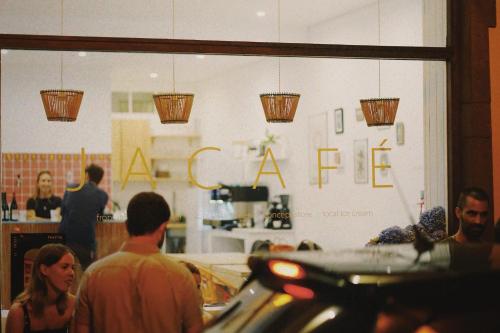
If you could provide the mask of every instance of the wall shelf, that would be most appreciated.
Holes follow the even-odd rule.
[[[154,155],[150,157],[150,158],[154,160],[189,160],[190,156],[182,156],[164,155]],[[198,159],[195,156],[194,160]]]
[[[190,181],[186,178],[174,177],[153,177],[154,180],[158,182],[188,182]]]
[[[243,161],[252,162],[257,162],[261,163],[263,159],[263,155],[262,157],[256,157],[243,159]],[[285,161],[288,159],[284,157],[275,157],[275,161],[277,162],[281,161]],[[266,163],[268,163],[272,161],[272,158],[270,157],[268,157],[266,161]]]
[[[169,173],[170,177],[161,177],[154,178],[160,182],[188,182],[188,164],[192,154],[196,151],[200,145],[201,137],[198,133],[190,134],[161,134],[151,135],[151,153],[150,157],[152,168],[152,172],[155,176],[157,173]],[[192,171],[196,175],[196,164],[197,158],[193,158]]]
[[[151,135],[151,139],[199,139],[202,137],[198,134],[162,134],[158,135]]]

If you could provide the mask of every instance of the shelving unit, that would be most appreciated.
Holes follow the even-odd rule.
[[[150,157],[151,161],[153,175],[158,182],[188,182],[188,161],[192,153],[196,151],[200,145],[200,135],[196,134],[180,134],[176,135],[168,134],[169,135],[162,134],[158,135],[151,135],[151,153]],[[193,163],[193,173],[197,174],[197,165]],[[156,176],[160,173],[167,173],[171,176]]]
[[[131,163],[138,147],[145,159],[148,168],[151,169],[149,130],[150,126],[148,120],[126,119],[113,119],[112,124],[112,173],[113,181],[123,182],[126,176],[128,169]],[[140,176],[132,175],[128,181],[142,181],[149,179],[145,176]],[[140,160],[136,160],[135,164],[140,164]]]
[[[259,157],[255,157],[249,158],[244,159],[244,161],[251,162],[256,162],[261,163],[263,159],[263,156]],[[281,161],[285,161],[288,159],[285,157],[275,157],[275,161],[277,162]],[[269,156],[266,161],[266,163],[270,163],[272,160]]]
[[[153,160],[189,160],[190,156],[177,156],[159,155],[152,155],[151,158]],[[196,157],[193,159],[196,160]]]

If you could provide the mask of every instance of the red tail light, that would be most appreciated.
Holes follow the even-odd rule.
[[[296,298],[301,299],[313,299],[315,295],[313,290],[312,290],[308,288],[296,285],[290,284],[286,284],[283,286],[283,290],[288,294]]]
[[[279,260],[271,260],[268,264],[270,269],[272,273],[280,277],[288,279],[303,279],[306,275],[305,270],[301,266],[297,264]]]

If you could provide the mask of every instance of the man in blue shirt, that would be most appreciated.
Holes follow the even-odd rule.
[[[64,234],[66,238],[66,243],[75,253],[79,260],[83,271],[94,261],[96,249],[95,230],[98,215],[102,215],[108,200],[108,194],[99,188],[98,185],[102,179],[105,171],[99,166],[91,163],[86,169],[86,182],[80,190],[76,191],[66,191],[63,198],[61,208],[62,220],[60,225],[59,232]]]

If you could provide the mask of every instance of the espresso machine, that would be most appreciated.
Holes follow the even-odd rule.
[[[253,186],[223,185],[221,183],[221,188],[216,190],[212,190],[211,197],[207,213],[205,215],[203,222],[204,225],[210,225],[214,228],[218,228],[231,229],[235,227],[245,228],[256,227],[263,227],[266,211],[267,203],[269,196],[269,189],[265,186],[257,186],[254,190]],[[229,210],[230,214],[227,213]]]
[[[291,219],[290,214],[289,203],[290,195],[286,194],[281,194],[283,195],[276,196],[280,201],[273,201],[269,204],[271,205],[265,220],[264,227],[270,229],[291,229],[292,227]]]
[[[232,204],[231,199],[230,191],[226,188],[222,188],[211,190],[209,203],[207,209],[204,214],[203,224],[212,226],[212,228],[216,228],[231,229],[237,226],[237,221],[234,215],[234,209]]]

